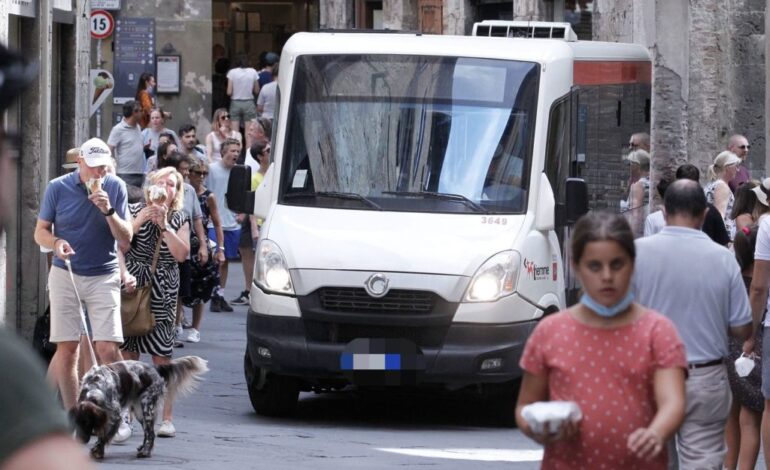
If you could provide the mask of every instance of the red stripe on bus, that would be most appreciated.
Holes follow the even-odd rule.
[[[620,84],[643,83],[650,84],[652,79],[651,63],[638,61],[575,61],[573,68],[573,80],[575,85],[603,85]]]

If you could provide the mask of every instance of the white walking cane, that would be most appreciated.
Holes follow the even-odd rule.
[[[67,257],[64,261],[67,267],[77,299],[79,308],[79,313],[83,330],[88,340],[88,345],[92,363],[92,368],[98,367],[98,363],[96,357],[92,344],[92,339],[89,333],[81,299],[77,289],[70,261]]]

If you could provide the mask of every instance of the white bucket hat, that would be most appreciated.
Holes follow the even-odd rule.
[[[751,189],[756,195],[758,200],[764,205],[770,207],[770,203],[768,201],[768,193],[770,193],[770,178],[764,178],[760,184]]]

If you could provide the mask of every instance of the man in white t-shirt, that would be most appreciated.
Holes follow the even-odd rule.
[[[248,56],[241,54],[236,58],[235,68],[231,69],[227,74],[227,93],[231,100],[229,113],[231,130],[238,132],[240,128],[240,124],[255,118],[257,114],[254,100],[254,96],[258,94],[260,90],[259,81],[259,75],[255,69],[248,66]]]
[[[279,69],[279,65],[277,63],[273,69],[273,81],[263,86],[259,94],[257,101],[257,111],[260,115],[262,117],[273,120],[275,108]]]

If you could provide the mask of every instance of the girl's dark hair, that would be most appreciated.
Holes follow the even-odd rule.
[[[140,91],[147,89],[147,82],[155,76],[151,73],[147,72],[141,74],[138,82],[137,91],[137,96]]]
[[[634,236],[630,226],[625,217],[613,213],[602,211],[588,213],[580,218],[574,226],[571,244],[572,260],[576,265],[583,256],[585,248],[589,242],[610,241],[616,241],[626,253],[634,260],[635,254]]]
[[[733,209],[729,216],[732,219],[736,219],[739,215],[746,214],[750,214],[753,216],[758,200],[756,195],[752,189],[757,186],[754,182],[749,181],[739,187],[735,194]]]
[[[737,261],[742,271],[752,265],[754,261],[754,255],[758,230],[758,225],[754,224],[737,231],[733,242],[733,247]]]

